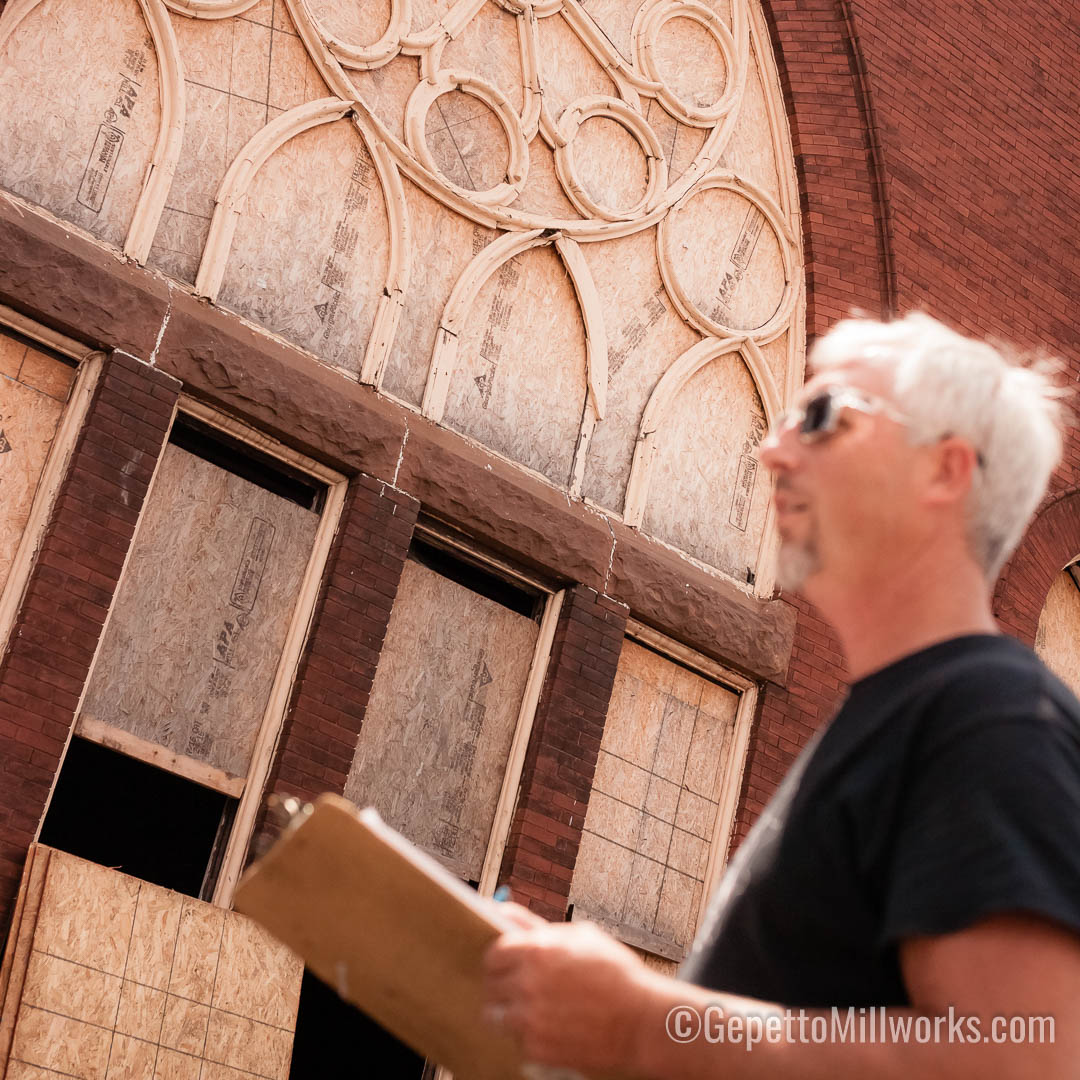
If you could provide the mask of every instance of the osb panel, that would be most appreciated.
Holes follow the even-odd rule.
[[[520,54],[518,19],[500,8],[493,2],[487,2],[469,23],[460,36],[450,41],[444,49],[441,62],[443,68],[470,72],[495,85],[507,98],[516,112],[521,113],[523,106],[523,75]]]
[[[623,0],[585,0],[582,7],[628,63],[633,59],[631,44],[631,30],[638,5],[627,3]]]
[[[776,158],[773,126],[766,103],[766,95],[761,75],[760,64],[755,51],[751,49],[751,60],[735,128],[725,150],[725,166],[758,186],[780,203],[780,179]],[[784,110],[779,110],[778,115],[784,117]]]
[[[560,15],[554,15],[538,21],[539,56],[544,104],[551,116],[557,119],[567,105],[580,98],[597,95],[618,96],[616,86]]]
[[[511,205],[515,208],[543,214],[555,219],[564,220],[580,219],[582,215],[567,198],[556,173],[554,154],[541,137],[537,135],[529,145],[528,174],[520,195]]]
[[[445,416],[447,425],[544,474],[561,486],[568,483],[578,429],[585,404],[586,362],[584,324],[571,281],[558,255],[551,246],[532,249],[502,264],[481,289],[472,307],[472,314],[458,344],[458,359],[448,394]]]
[[[0,335],[0,592],[4,588],[14,556],[30,513],[34,496],[63,411],[65,401],[75,373],[69,366],[5,335]]]
[[[463,879],[479,880],[501,784],[538,632],[537,624],[411,560],[405,566],[345,793],[357,806],[374,805],[389,824],[451,866]]]
[[[290,341],[351,372],[359,371],[382,289],[389,256],[388,224],[383,193],[369,152],[349,119],[311,128],[287,142],[264,164],[247,195],[246,212],[240,217],[222,283],[220,301]]]
[[[350,70],[346,73],[358,97],[386,127],[392,136],[400,140],[404,138],[404,124],[405,106],[419,79],[418,59],[400,55],[390,62],[372,70]]]
[[[589,196],[601,205],[617,211],[630,209],[637,205],[645,194],[648,179],[647,162],[644,149],[623,125],[605,117],[591,117],[582,124],[573,140],[572,149],[576,172]]]
[[[636,931],[682,950],[688,945],[694,933],[739,695],[628,640],[621,652],[570,897],[583,911],[613,926]]]
[[[17,1012],[8,1076],[64,1075],[115,1080],[206,1076],[208,1067],[287,1080],[303,963],[246,917],[205,904],[59,852],[43,849],[50,857],[20,1000],[4,1002]]]
[[[250,755],[269,695],[318,522],[317,515],[172,445],[166,447],[84,701],[83,714],[240,777],[247,774]]]
[[[589,449],[583,489],[586,496],[602,506],[620,512],[642,414],[657,381],[678,356],[701,338],[680,318],[663,285],[656,259],[655,230],[651,229],[618,240],[582,246],[604,309],[608,336],[608,410],[604,420],[597,423]]]
[[[117,0],[103,18],[100,4],[85,0],[45,0],[23,20],[0,58],[0,141],[0,185],[44,207],[116,247],[123,246],[157,136],[160,116],[158,71],[152,42],[136,0]]]
[[[270,22],[270,8],[261,5],[233,19],[211,20],[172,15],[185,77],[186,108],[184,138],[180,159],[148,261],[180,280],[194,282],[220,185],[227,169],[249,139],[283,109],[328,95],[329,91],[306,54],[281,2],[276,27]]]
[[[329,35],[354,46],[371,45],[380,39],[388,27],[391,16],[391,0],[370,0],[360,5],[353,0],[308,0],[312,15]]]
[[[728,75],[722,52],[716,41],[702,25],[689,19],[676,17],[665,22],[660,28],[652,50],[652,55],[662,82],[669,88],[677,99],[687,108],[708,108],[721,98],[727,85]]]
[[[472,223],[448,210],[410,182],[404,181],[410,225],[410,245],[413,253],[410,281],[400,324],[383,378],[383,387],[401,399],[417,405],[421,404],[437,331],[452,287],[471,260],[497,235],[495,231]]]
[[[473,95],[456,89],[441,95],[434,101],[425,118],[425,140],[439,172],[454,185],[470,191],[485,191],[495,187],[505,179],[509,161],[509,149],[499,118],[485,103]]]
[[[1076,693],[1080,693],[1080,589],[1068,571],[1064,571],[1054,579],[1039,619],[1034,650],[1052,671]]]
[[[673,184],[680,179],[696,158],[709,134],[709,129],[680,124],[655,99],[649,99],[644,105],[644,116],[658,138],[668,164],[668,182]],[[721,154],[717,163],[724,166],[725,160]]]
[[[769,481],[752,455],[767,428],[763,407],[748,369],[738,355],[730,354],[706,364],[686,384],[673,401],[658,430],[656,455],[642,529],[745,582],[748,569],[755,569],[768,503]]]
[[[411,27],[412,33],[416,34],[431,27],[448,13],[454,5],[454,0],[412,0],[411,7]]]
[[[713,188],[692,195],[670,214],[668,243],[672,271],[696,310],[722,325],[742,332],[762,327],[776,312],[784,295],[785,279],[780,240],[764,215],[743,195],[728,189]]]
[[[788,374],[788,368],[791,361],[789,353],[790,347],[789,331],[786,331],[777,338],[760,348],[761,352],[777,386],[782,388],[786,385]]]

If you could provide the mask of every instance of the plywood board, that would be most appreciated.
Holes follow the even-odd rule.
[[[751,49],[751,59],[734,132],[725,149],[725,166],[754,183],[780,204],[781,186],[774,145],[774,133],[772,129],[772,113],[768,106],[759,60]]]
[[[351,46],[368,46],[378,41],[386,31],[391,21],[391,0],[369,0],[361,5],[352,0],[307,0],[312,15],[325,33]]]
[[[727,86],[729,75],[722,51],[714,38],[701,24],[687,18],[675,17],[663,22],[651,47],[651,54],[661,80],[685,108],[708,108],[721,99]]]
[[[645,195],[648,181],[647,161],[643,147],[624,125],[605,116],[588,118],[580,127],[573,141],[573,152],[576,172],[586,192],[596,203],[615,211],[627,211],[638,205]]]
[[[643,112],[647,122],[656,134],[668,165],[668,175],[669,185],[678,181],[692,164],[702,149],[709,134],[709,129],[694,127],[681,123],[669,114],[656,99],[647,99],[643,104]],[[726,160],[721,153],[717,163],[723,168]]]
[[[481,1080],[510,1080],[521,1075],[520,1051],[510,1037],[482,1021],[484,951],[502,931],[497,905],[485,901],[379,821],[371,809],[361,814],[337,796],[323,795],[311,814],[289,830],[265,858],[250,870],[237,890],[236,903],[299,953],[315,973],[417,1051],[461,1075]]]
[[[444,417],[446,424],[547,476],[561,486],[567,485],[585,401],[586,363],[584,323],[571,280],[553,247],[534,248],[502,264],[480,290],[458,345],[458,361],[451,380]]]
[[[1039,619],[1034,650],[1049,668],[1076,693],[1080,694],[1080,588],[1067,570],[1057,575],[1052,584]]]
[[[345,119],[309,129],[290,140],[271,156],[255,178],[247,196],[245,212],[239,219],[218,299],[222,305],[230,307],[325,360],[358,373],[372,327],[378,298],[382,295],[389,255],[389,230],[384,196],[371,156],[350,120]]]
[[[406,102],[419,81],[419,66],[416,57],[400,55],[388,63],[371,70],[348,70],[346,74],[357,96],[371,111],[388,130],[392,136],[400,140],[404,139],[404,119]]]
[[[741,358],[734,352],[704,365],[681,389],[657,430],[657,449],[642,528],[647,534],[658,537],[745,582],[748,569],[755,570],[768,506],[769,480],[753,455],[767,428],[764,411],[751,376]]]
[[[0,332],[0,592],[4,587],[24,529],[28,520],[35,493],[50,449],[52,445],[75,373],[72,367]]]
[[[537,624],[410,559],[405,566],[344,795],[360,806],[374,805],[387,822],[424,849],[439,857],[465,879],[478,882],[538,631]]]
[[[172,15],[185,78],[186,116],[181,155],[149,261],[180,280],[194,282],[220,184],[229,165],[252,136],[285,108],[327,96],[328,90],[306,54],[281,2],[276,4],[278,11],[260,5],[232,19],[211,20]]]
[[[523,88],[525,80],[522,70],[518,23],[520,18],[507,13],[492,0],[488,0],[459,36],[448,42],[443,51],[440,67],[448,69],[466,71],[479,76],[499,89],[506,97],[515,111],[520,115],[523,108]]]
[[[421,404],[439,324],[454,284],[468,265],[497,235],[495,231],[473,223],[450,211],[406,179],[404,185],[409,221],[412,258],[410,282],[399,327],[383,377],[383,387],[396,396],[417,406]]]
[[[452,90],[437,97],[427,112],[425,120],[425,141],[440,174],[458,188],[478,192],[488,191],[505,181],[509,162],[509,146],[499,119],[493,110],[475,96],[459,90]]]
[[[739,192],[723,188],[710,188],[692,195],[669,215],[667,250],[672,272],[694,310],[721,326],[740,332],[751,331],[765,325],[779,309],[785,290],[785,275],[780,238],[762,211]]]
[[[576,911],[611,928],[632,945],[670,961],[680,959],[692,938],[700,904],[721,789],[726,772],[739,695],[627,639],[620,657],[570,896]]]
[[[247,917],[211,906],[63,853],[35,845],[31,854],[46,870],[37,901],[25,903],[15,933],[26,940],[21,993],[12,1003],[14,1027],[8,1075],[63,1075],[101,1078],[198,1077],[205,1062],[227,1071],[240,1069],[273,1080],[287,1080],[303,963]]]
[[[544,98],[544,107],[555,120],[572,101],[591,96],[618,96],[615,84],[559,14],[538,21],[538,35],[541,85]]]
[[[554,154],[541,137],[537,136],[530,143],[528,149],[528,174],[520,195],[511,205],[515,208],[537,213],[556,220],[579,219],[582,215],[567,197],[556,172]]]
[[[582,247],[604,308],[608,337],[608,410],[604,420],[597,423],[589,449],[583,489],[587,497],[610,510],[621,511],[643,410],[660,377],[681,353],[699,341],[699,335],[686,324],[676,310],[662,282],[656,258],[655,231],[651,229],[602,244],[589,244]]]
[[[170,444],[166,447],[84,701],[82,714],[237,776],[245,777],[317,527],[319,516]]]
[[[100,5],[86,0],[45,0],[22,21],[0,60],[0,146],[0,185],[32,201],[118,248],[123,246],[157,136],[160,116],[158,70],[153,46],[136,0],[118,0],[103,19]]]

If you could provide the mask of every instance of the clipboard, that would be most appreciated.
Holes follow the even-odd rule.
[[[237,888],[233,907],[256,920],[300,956],[314,973],[417,1052],[449,1068],[459,1080],[517,1080],[536,1075],[535,1067],[524,1066],[516,1042],[482,1021],[482,958],[488,946],[511,924],[498,919],[497,908],[383,822],[374,807],[360,811],[343,798],[330,794],[318,797],[310,814],[290,826],[268,853],[246,871]]]

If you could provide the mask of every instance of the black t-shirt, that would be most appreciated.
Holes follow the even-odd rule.
[[[950,640],[911,655],[855,683],[835,720],[804,751],[737,853],[717,889],[681,977],[707,987],[791,1006],[910,1005],[899,969],[897,944],[907,936],[951,933],[994,913],[1029,911],[1080,932],[1080,703],[1025,646],[1005,636],[977,635]]]

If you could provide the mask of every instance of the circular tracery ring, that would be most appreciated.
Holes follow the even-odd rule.
[[[422,165],[456,193],[474,202],[486,205],[502,205],[514,202],[524,186],[528,170],[528,149],[519,117],[507,97],[495,86],[470,73],[446,70],[437,73],[433,79],[420,81],[409,97],[405,112],[405,139],[408,147]],[[504,181],[484,191],[476,191],[454,184],[439,168],[426,142],[426,121],[429,109],[438,97],[457,89],[478,99],[494,113],[503,129],[508,144],[508,162]]]
[[[738,65],[736,45],[731,32],[715,12],[696,0],[651,0],[638,11],[632,31],[633,50],[636,64],[651,80],[660,85],[657,95],[664,106],[674,117],[691,126],[711,126],[731,110],[739,94],[739,82],[733,75]],[[715,42],[723,58],[726,76],[724,91],[717,100],[706,106],[690,106],[675,94],[667,84],[657,64],[654,52],[659,34],[666,23],[677,18],[689,20],[701,26]]]
[[[657,136],[642,116],[618,98],[597,96],[579,99],[564,110],[557,124],[557,146],[555,150],[556,172],[566,194],[577,209],[587,216],[610,221],[631,220],[651,210],[667,188],[667,165]],[[609,207],[597,201],[588,193],[577,174],[573,154],[574,139],[583,123],[596,116],[611,119],[627,130],[640,147],[646,159],[647,171],[646,191],[634,206],[622,208]]]

